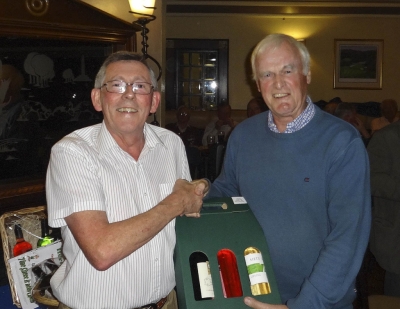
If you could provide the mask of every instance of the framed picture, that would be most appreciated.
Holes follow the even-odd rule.
[[[334,89],[382,89],[382,67],[383,45],[383,40],[357,40],[335,39],[334,44],[335,63],[334,64]]]

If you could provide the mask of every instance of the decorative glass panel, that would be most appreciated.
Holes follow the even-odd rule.
[[[190,65],[190,53],[185,53],[187,52],[183,53],[182,54],[182,59],[181,61],[182,65]]]
[[[214,80],[216,77],[216,68],[214,67],[206,67],[205,70],[205,79],[208,80]]]
[[[217,53],[213,52],[209,53],[205,53],[205,65],[208,66],[215,66],[217,61]]]
[[[205,82],[205,93],[208,94],[215,94],[217,89],[217,83],[214,81],[210,81],[212,82]]]
[[[190,107],[194,109],[198,110],[200,109],[202,105],[201,100],[202,97],[200,96],[192,96],[191,98]]]
[[[200,94],[201,92],[201,83],[197,82],[192,82],[191,87],[192,85],[192,94]]]
[[[182,90],[183,94],[190,94],[190,82],[182,82]]]
[[[182,70],[182,78],[185,79],[189,80],[190,78],[190,67],[183,67]]]
[[[191,65],[194,66],[198,66],[202,65],[201,57],[201,53],[192,53],[192,60]]]
[[[202,67],[192,67],[191,75],[191,79],[201,79],[202,77]]]

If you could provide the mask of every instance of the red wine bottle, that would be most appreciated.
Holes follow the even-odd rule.
[[[222,287],[225,298],[239,297],[243,296],[242,285],[241,287],[241,282],[238,270],[236,256],[231,250],[227,249],[222,249],[217,252],[217,257],[219,265]]]
[[[214,298],[214,292],[211,274],[208,256],[202,252],[196,251],[191,254],[189,258],[190,270],[191,270],[192,282],[195,300],[198,301],[212,299]]]
[[[32,245],[24,239],[21,227],[19,224],[15,224],[14,231],[16,239],[16,243],[13,249],[13,256],[15,257],[24,253],[28,251],[32,250]]]

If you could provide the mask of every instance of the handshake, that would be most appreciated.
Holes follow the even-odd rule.
[[[205,179],[201,179],[190,182],[186,180],[182,179],[178,179],[175,183],[172,193],[166,198],[171,200],[169,202],[180,210],[179,216],[185,215],[189,217],[200,217],[200,212],[203,203],[203,199],[207,194],[209,190],[209,182]]]

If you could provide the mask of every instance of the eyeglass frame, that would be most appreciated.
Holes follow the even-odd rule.
[[[152,90],[153,92],[155,88],[151,83],[145,82],[138,82],[128,83],[124,81],[120,80],[111,80],[106,82],[99,88],[103,88],[105,86],[106,91],[110,93],[115,93],[122,94],[126,92],[128,86],[132,86],[133,93],[141,95],[147,95],[152,93]],[[113,92],[108,90],[107,87],[109,82],[120,82],[125,84],[124,88],[125,88],[123,92]],[[147,93],[137,93],[135,89],[133,87],[134,84],[147,84],[151,86],[151,88],[149,92]]]

